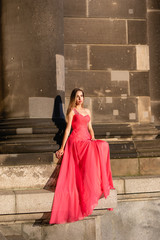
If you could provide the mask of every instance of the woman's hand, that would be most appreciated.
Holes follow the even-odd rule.
[[[56,157],[59,159],[63,156],[64,152],[65,151],[61,148],[57,151],[56,152]]]
[[[96,140],[95,137],[92,137],[91,139],[92,141]]]

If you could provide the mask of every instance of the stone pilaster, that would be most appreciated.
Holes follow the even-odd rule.
[[[160,19],[160,5],[158,1],[151,0],[147,0],[147,16],[148,36],[150,60],[150,69],[149,78],[150,92],[151,104],[152,120],[156,125],[160,125],[160,50],[159,46],[160,38],[160,29],[159,25]]]
[[[7,154],[17,153],[17,161],[23,161],[18,158],[18,154],[39,153],[53,152],[58,147],[53,140],[56,136],[58,130],[56,127],[58,118],[58,129],[64,120],[63,110],[65,85],[64,78],[64,59],[63,26],[63,0],[49,0],[45,1],[41,0],[37,2],[36,0],[22,1],[17,0],[13,1],[6,0],[1,2],[1,50],[2,54],[1,73],[1,87],[3,95],[0,94],[1,106],[0,110],[1,114],[0,126],[1,138],[0,153]],[[34,157],[28,154],[28,158],[23,156],[29,162],[34,161]]]

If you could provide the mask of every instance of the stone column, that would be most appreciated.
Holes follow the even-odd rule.
[[[152,0],[148,0],[147,3],[148,3],[147,8],[148,32],[148,38],[150,54],[150,71],[149,75],[150,89],[151,105],[152,117],[152,121],[157,125],[159,125],[160,121],[160,49],[159,45],[160,41],[160,26],[159,28],[160,20],[160,5],[159,1]]]
[[[1,26],[2,30],[3,72],[3,87],[4,97],[3,102],[4,106],[4,110],[3,114],[5,118],[51,118],[52,115],[54,99],[58,93],[59,90],[64,92],[64,84],[58,81],[64,81],[57,70],[57,76],[56,75],[56,62],[59,69],[63,63],[63,16],[62,1],[56,0],[39,1],[33,0],[27,0],[21,1],[17,0],[13,1],[2,1],[2,22]]]
[[[52,120],[58,117],[59,112],[63,117],[62,104],[64,101],[64,94],[65,88],[64,81],[63,26],[63,0],[22,0],[24,1],[16,0],[12,1],[8,0],[1,0],[1,33],[2,67],[1,71],[2,75],[1,87],[2,91],[1,100],[1,112],[0,131],[3,136],[0,148],[0,153],[15,153],[32,152],[53,151],[53,139],[56,129]],[[53,134],[50,137],[45,134]],[[20,133],[22,138],[17,137]],[[45,143],[38,144],[43,140]],[[38,133],[38,137],[34,136]]]

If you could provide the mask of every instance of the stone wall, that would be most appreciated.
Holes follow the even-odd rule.
[[[86,98],[86,106],[89,107],[93,115],[93,121],[96,123],[112,122],[116,123],[129,122],[133,123],[136,122],[144,123],[151,122],[151,108],[149,86],[149,50],[147,34],[147,11],[146,0],[118,0],[85,0],[81,1],[67,0],[64,3],[64,35],[65,49],[66,79],[66,105],[71,91],[75,87],[80,87],[84,89]]]
[[[142,197],[138,202],[137,199],[130,199],[123,201],[119,201],[118,207],[112,212],[108,212],[106,209],[105,215],[99,216],[91,217],[86,220],[74,222],[74,223],[54,225],[53,226],[37,225],[33,222],[27,222],[8,224],[4,225],[0,225],[0,233],[5,236],[5,240],[13,239],[18,240],[18,239],[23,240],[33,239],[36,240],[54,240],[52,239],[61,240],[112,240],[110,239],[119,240],[159,240],[160,229],[159,227],[160,223],[160,219],[159,217],[160,211],[159,207],[160,201],[157,197],[149,197],[148,200]]]

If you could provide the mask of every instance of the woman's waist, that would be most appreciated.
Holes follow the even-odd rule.
[[[77,128],[73,129],[71,134],[72,136],[81,137],[86,137],[87,139],[90,138],[90,135],[87,128],[86,128],[80,127],[82,128]]]

